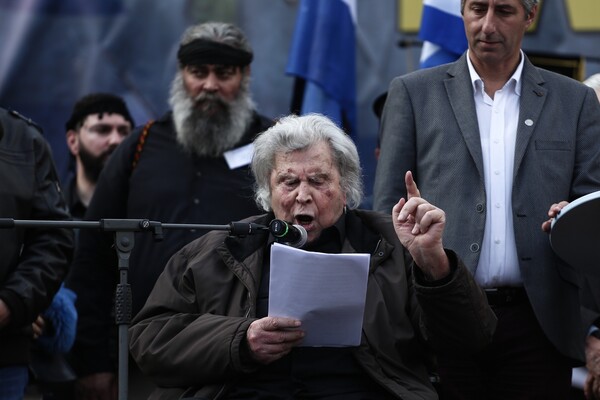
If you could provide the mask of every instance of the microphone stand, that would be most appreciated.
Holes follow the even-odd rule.
[[[226,230],[233,236],[243,236],[269,232],[269,227],[253,223],[234,222],[226,225],[164,223],[142,219],[102,219],[98,221],[61,221],[39,220],[16,220],[8,218],[0,218],[0,228],[32,228],[97,229],[108,232],[114,232],[114,242],[118,257],[119,281],[117,285],[115,296],[115,322],[118,327],[118,400],[126,400],[128,395],[128,327],[131,321],[132,313],[132,293],[128,279],[129,261],[131,252],[134,246],[134,232],[152,232],[155,240],[159,241],[163,239],[163,228],[168,229]]]

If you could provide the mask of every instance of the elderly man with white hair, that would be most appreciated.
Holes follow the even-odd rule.
[[[196,398],[201,399],[326,399],[332,400],[438,399],[429,379],[427,365],[431,347],[452,347],[470,351],[482,348],[491,340],[496,320],[482,292],[455,253],[444,248],[441,239],[445,224],[445,212],[422,199],[410,173],[405,176],[409,196],[398,201],[391,215],[356,209],[362,198],[361,170],[357,150],[351,139],[329,119],[320,115],[286,116],[256,139],[252,167],[257,184],[254,197],[267,214],[248,218],[248,222],[266,226],[275,219],[302,226],[308,233],[304,251],[324,253],[361,253],[370,255],[361,339],[359,346],[339,347],[311,347],[302,345],[306,332],[302,320],[269,314],[269,300],[272,270],[270,255],[273,235],[251,235],[237,239],[222,232],[212,232],[186,246],[172,257],[130,330],[130,352],[140,367],[159,387],[152,399]],[[330,283],[321,280],[319,290],[326,295]]]

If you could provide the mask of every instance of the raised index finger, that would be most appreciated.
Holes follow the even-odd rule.
[[[410,170],[406,172],[405,177],[405,183],[407,191],[407,195],[408,199],[412,198],[413,197],[421,197],[420,192],[413,178],[412,172]]]

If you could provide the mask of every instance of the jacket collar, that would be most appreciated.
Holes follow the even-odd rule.
[[[372,271],[391,255],[398,240],[389,215],[367,210],[352,210],[347,213],[346,222],[346,240],[341,251],[346,252],[351,252],[366,253],[371,255],[370,270]]]
[[[525,63],[523,69],[523,73],[520,110],[517,128],[517,135],[515,149],[514,178],[518,173],[524,156],[534,131],[541,117],[542,110],[549,90],[544,87],[545,81],[537,68],[525,57]]]
[[[473,95],[473,87],[467,63],[466,52],[456,62],[449,64],[444,81],[449,102],[453,110],[454,115],[469,151],[481,177],[483,177],[483,161],[479,129]],[[516,176],[536,125],[539,120],[548,90],[543,87],[545,82],[538,69],[530,61],[524,54],[524,62],[521,80],[521,89],[520,108],[515,151],[515,162],[514,175]]]
[[[247,258],[250,255],[258,250],[266,244],[269,236],[268,233],[262,233],[260,232],[256,234],[240,237],[229,236],[225,238],[223,246],[232,255],[234,259],[240,262]],[[270,212],[265,214],[244,219],[242,222],[251,222],[267,226],[274,218],[274,214]]]
[[[484,177],[482,151],[473,92],[473,87],[467,63],[467,55],[465,51],[459,60],[449,65],[447,71],[447,76],[444,80],[448,100],[450,104],[466,145],[473,160],[480,176]]]

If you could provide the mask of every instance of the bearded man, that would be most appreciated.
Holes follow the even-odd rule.
[[[63,193],[71,216],[77,220],[82,220],[96,188],[99,176],[106,163],[119,144],[130,134],[135,125],[125,101],[120,97],[109,93],[93,93],[80,98],[75,104],[66,125],[66,142],[75,163],[75,174],[71,181],[66,185]],[[39,338],[32,350],[30,369],[43,398],[68,400],[72,399],[73,373],[69,367],[63,353],[69,349],[70,337],[74,336],[75,323],[74,298],[69,290],[61,287],[52,302],[49,308],[37,318],[32,325],[35,338]],[[79,230],[75,231],[75,246],[77,243]],[[54,329],[57,325],[61,329]]]
[[[93,195],[100,174],[110,156],[121,142],[130,134],[135,125],[125,102],[121,97],[107,93],[92,93],[83,97],[76,102],[71,115],[66,124],[66,141],[75,162],[75,174],[72,180],[65,189],[65,196],[71,215],[77,219],[82,219]]]
[[[184,33],[178,53],[179,69],[172,84],[170,101],[172,112],[138,129],[119,146],[104,169],[85,217],[88,221],[109,218],[145,219],[172,223],[225,224],[259,212],[252,196],[254,182],[248,169],[252,153],[252,139],[271,125],[271,121],[257,113],[249,92],[250,65],[253,53],[243,33],[231,24],[209,22],[188,28]],[[117,284],[117,259],[111,234],[93,230],[80,233],[80,241],[67,286],[76,292],[79,317],[77,337],[73,351],[74,367],[78,375],[77,398],[117,399],[116,367],[116,345],[111,340],[114,336],[115,324],[111,315],[114,290]],[[141,308],[168,259],[183,246],[206,232],[192,229],[172,229],[164,232],[164,240],[157,243],[150,234],[138,234],[130,258],[128,279],[131,285],[133,316]],[[146,398],[150,387],[137,384],[136,371],[130,368],[129,399]]]

